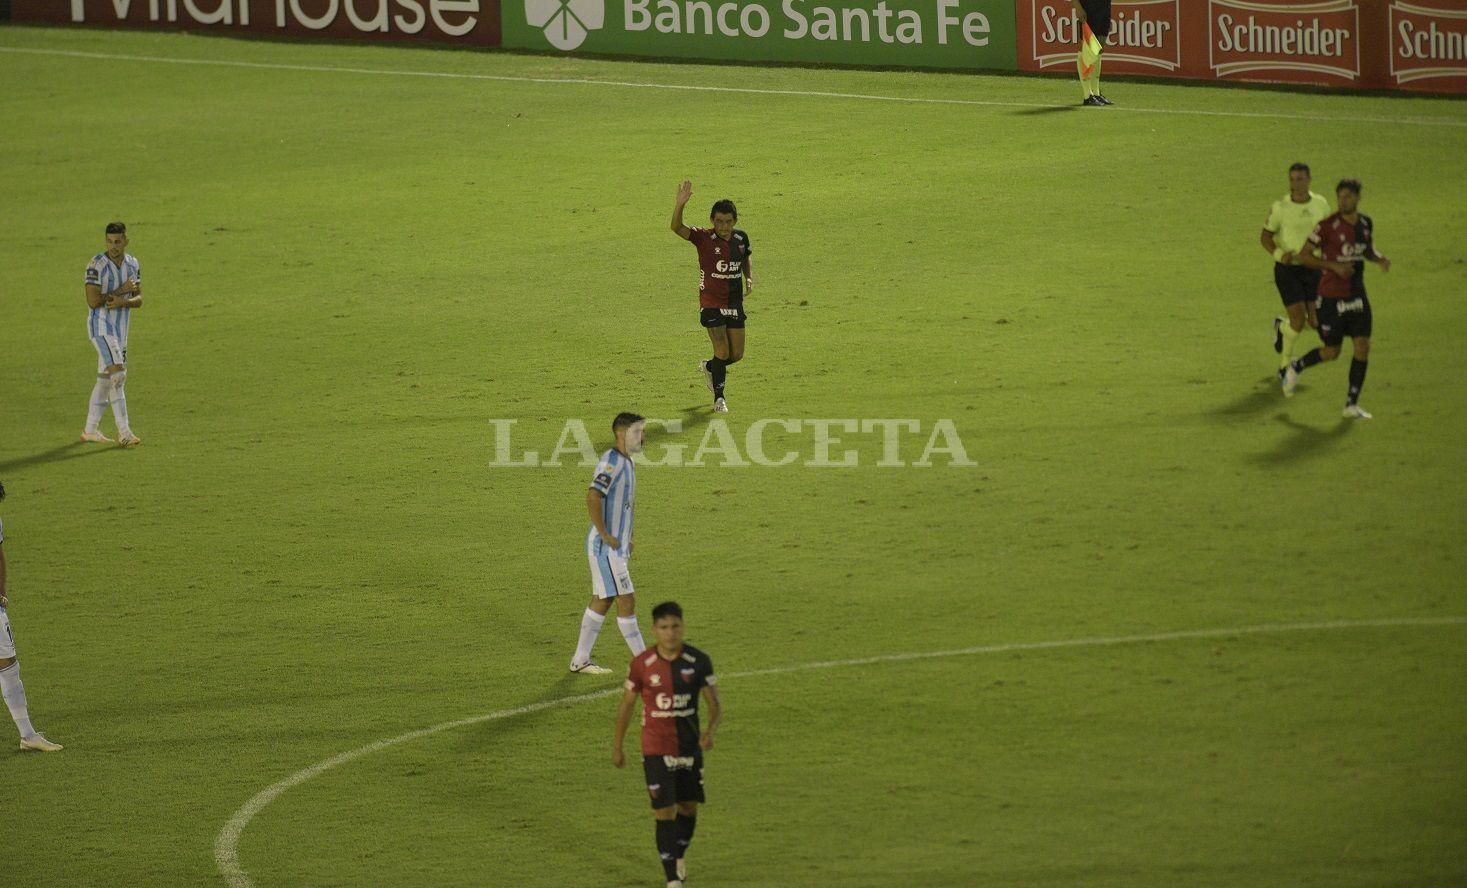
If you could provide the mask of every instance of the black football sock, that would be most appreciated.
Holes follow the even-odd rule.
[[[1306,369],[1319,363],[1323,360],[1321,356],[1319,348],[1315,348],[1293,362],[1293,367],[1296,372],[1301,372]]]
[[[715,398],[720,398],[724,396],[724,391],[726,380],[727,360],[714,357],[707,362],[707,366],[712,376]]]
[[[677,843],[676,857],[681,858],[685,855],[687,848],[692,840],[696,825],[696,815],[689,816],[679,813],[674,821],[677,827]]]
[[[656,840],[659,854],[668,882],[677,879],[676,868],[676,839],[677,827],[674,820],[656,820]]]
[[[1347,404],[1352,405],[1357,403],[1366,375],[1368,367],[1368,362],[1364,360],[1352,359],[1349,374],[1349,387]]]

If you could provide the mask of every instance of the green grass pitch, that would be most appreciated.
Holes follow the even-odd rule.
[[[825,660],[981,646],[1292,623],[1465,616],[1467,352],[1461,347],[1467,106],[1463,102],[1111,82],[1112,111],[1044,110],[1079,98],[1066,79],[676,65],[7,27],[0,35],[0,470],[14,628],[35,723],[68,748],[57,756],[0,752],[0,884],[7,886],[221,885],[214,842],[234,812],[264,787],[331,756],[423,727],[618,685],[564,672],[589,584],[583,551],[585,467],[494,469],[492,418],[515,418],[515,450],[552,448],[567,418],[584,419],[600,444],[617,409],[690,421],[676,441],[696,446],[706,426],[693,251],[666,230],[677,182],[694,181],[690,222],[722,195],[737,200],[756,252],[747,359],[729,372],[732,434],[764,417],[952,419],[975,466],[881,467],[878,436],[847,435],[859,467],[644,467],[633,574],[642,610],[670,597],[687,607],[689,634],[726,675]],[[1467,628],[1438,623],[1001,652],[727,679],[725,728],[708,760],[709,796],[689,860],[697,886],[1432,886],[1467,882]],[[442,732],[366,755],[281,794],[248,824],[238,862],[257,886],[409,885],[634,886],[661,884],[640,773],[610,767],[611,698]],[[1364,424],[1342,423],[1346,361],[1311,370],[1288,402],[1271,385],[1270,320],[1280,307],[1256,233],[1297,159],[1314,165],[1316,191],[1356,175],[1393,271],[1369,270],[1376,325]],[[82,271],[112,217],[127,220],[148,295],[131,328],[129,406],[143,446],[130,451],[78,445],[95,356],[83,332]],[[604,80],[995,102],[971,105],[312,70],[307,67]],[[608,630],[597,654],[620,672],[625,646]],[[782,436],[810,455],[809,434]]]

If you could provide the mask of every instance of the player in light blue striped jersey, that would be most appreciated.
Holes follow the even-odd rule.
[[[592,578],[593,596],[582,617],[578,646],[570,664],[570,672],[604,675],[612,671],[595,663],[591,658],[591,650],[614,600],[617,606],[618,626],[634,656],[646,649],[635,615],[634,589],[628,572],[628,561],[632,552],[635,485],[635,467],[631,456],[642,450],[645,427],[644,417],[623,411],[612,421],[616,444],[599,459],[586,501],[591,522],[586,539],[586,550]]]
[[[131,310],[141,307],[140,267],[137,258],[125,252],[128,242],[125,223],[112,221],[105,228],[107,250],[95,255],[86,267],[85,291],[88,308],[87,333],[98,353],[97,377],[91,397],[85,428],[81,436],[82,441],[111,443],[99,427],[103,412],[110,403],[118,431],[118,443],[125,447],[135,446],[141,441],[130,429],[124,391],[128,334]]]

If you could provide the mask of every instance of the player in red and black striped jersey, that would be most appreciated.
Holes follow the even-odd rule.
[[[1343,414],[1347,418],[1368,419],[1372,416],[1358,405],[1358,400],[1366,374],[1372,328],[1372,314],[1364,283],[1364,262],[1369,261],[1379,264],[1385,273],[1391,268],[1390,260],[1375,250],[1373,221],[1358,211],[1361,183],[1354,179],[1344,179],[1337,186],[1338,211],[1320,222],[1297,257],[1302,264],[1321,270],[1316,306],[1318,332],[1324,345],[1309,352],[1279,371],[1285,396],[1292,395],[1300,373],[1311,366],[1338,358],[1344,337],[1351,336],[1353,348],[1347,399]]]
[[[691,195],[691,183],[684,180],[679,189],[671,222],[671,230],[697,247],[700,270],[699,298],[700,302],[700,323],[707,331],[713,346],[714,357],[699,364],[714,399],[714,412],[727,413],[728,407],[724,395],[727,367],[741,360],[744,352],[746,315],[743,302],[753,287],[750,259],[751,247],[747,233],[733,227],[737,221],[737,209],[731,200],[716,201],[710,212],[711,228],[690,228],[683,223],[683,211]]]
[[[669,888],[682,888],[686,872],[684,856],[694,832],[698,805],[704,801],[702,752],[713,747],[715,733],[722,715],[711,658],[701,651],[683,642],[682,610],[675,602],[665,602],[652,609],[655,646],[633,658],[615,723],[613,762],[618,769],[625,766],[624,739],[637,698],[642,697],[641,741],[645,777],[655,819],[657,845]],[[698,712],[699,695],[708,702],[709,720],[706,730],[700,731]]]

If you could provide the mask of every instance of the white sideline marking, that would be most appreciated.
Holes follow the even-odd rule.
[[[1006,652],[1109,646],[1190,639],[1364,628],[1461,625],[1467,623],[1467,617],[1436,617],[1278,624],[1226,629],[1208,629],[1149,634],[977,646],[943,651],[894,654],[797,664],[725,674],[724,680],[821,669]],[[257,814],[284,792],[338,766],[392,746],[449,730],[609,697],[623,692],[620,686],[601,691],[557,699],[448,722],[387,738],[329,758],[295,773],[259,792],[234,813],[215,839],[214,854],[219,871],[234,888],[252,888],[253,883],[238,861],[238,844],[243,831]]]
[[[107,60],[232,67],[289,71],[418,77],[544,84],[607,86],[631,88],[785,96],[979,107],[1007,107],[1045,109],[1068,108],[1072,105],[968,99],[952,99],[838,92],[770,89],[571,78],[549,78],[415,70],[303,65],[214,59],[193,59],[0,46],[0,52]],[[1145,108],[1119,105],[1098,113],[1121,112],[1243,118],[1308,122],[1370,123],[1467,128],[1467,120],[1318,115],[1297,113],[1220,111],[1214,110]]]

